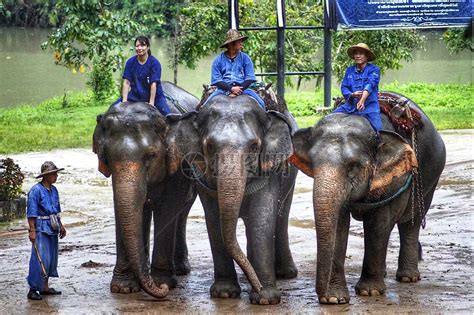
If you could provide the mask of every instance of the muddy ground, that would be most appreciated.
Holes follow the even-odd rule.
[[[472,190],[474,162],[472,149],[474,130],[446,131],[442,133],[448,152],[447,163],[427,218],[427,226],[421,233],[420,239],[424,249],[423,259],[420,263],[421,281],[412,285],[395,282],[399,244],[397,230],[393,231],[389,246],[387,262],[386,295],[378,297],[360,297],[355,295],[354,288],[360,274],[363,255],[363,231],[361,222],[352,220],[346,263],[346,273],[351,299],[349,304],[337,306],[323,306],[318,303],[314,288],[315,278],[316,241],[311,200],[312,181],[302,173],[298,175],[296,189],[291,212],[291,224],[289,231],[292,251],[299,270],[298,278],[277,282],[282,294],[282,302],[275,306],[256,306],[249,303],[248,294],[250,287],[240,270],[240,282],[243,289],[240,299],[210,299],[209,288],[213,279],[213,267],[202,207],[198,199],[193,207],[188,220],[188,240],[192,270],[190,275],[181,277],[178,288],[171,291],[165,300],[156,300],[141,292],[126,295],[110,293],[109,285],[115,260],[115,236],[111,183],[96,170],[96,157],[90,150],[80,149],[10,155],[27,175],[24,186],[25,192],[36,182],[34,178],[44,160],[53,160],[58,166],[67,168],[59,177],[57,185],[62,200],[63,216],[68,232],[67,238],[60,240],[59,279],[51,279],[51,286],[63,291],[63,295],[46,297],[41,301],[27,301],[26,294],[28,289],[26,281],[31,244],[28,240],[25,219],[0,228],[0,314],[43,313],[102,313],[215,312],[238,313],[242,312],[329,313],[337,312],[360,313],[463,313],[470,314],[474,311],[473,270],[472,260],[474,223]],[[243,225],[239,224],[239,243],[245,248]]]

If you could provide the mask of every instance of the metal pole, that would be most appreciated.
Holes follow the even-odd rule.
[[[277,92],[280,97],[284,99],[285,85],[284,87],[285,81],[285,0],[277,0],[277,24],[278,22],[277,31]]]
[[[332,65],[331,61],[332,39],[332,35],[330,27],[330,22],[329,13],[330,15],[328,1],[325,1],[324,14],[324,107],[331,107],[331,85]]]

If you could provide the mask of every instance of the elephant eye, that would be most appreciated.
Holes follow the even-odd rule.
[[[255,142],[250,146],[250,151],[251,153],[255,153],[259,152],[259,143]]]

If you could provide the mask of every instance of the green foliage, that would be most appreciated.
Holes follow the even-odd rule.
[[[445,42],[449,52],[452,54],[456,54],[460,52],[465,49],[468,49],[474,52],[474,48],[472,40],[472,26],[465,28],[458,29],[460,28],[452,28],[443,33],[443,38]]]
[[[66,17],[60,24],[59,28],[54,31],[42,45],[42,49],[51,48],[54,52],[54,56],[56,64],[62,65],[74,71],[84,72],[86,67],[91,63],[91,73],[88,84],[92,89],[95,97],[98,101],[113,92],[114,84],[111,72],[120,71],[124,62],[123,47],[138,34],[142,27],[130,18],[127,13],[113,12],[105,0],[75,0],[71,1],[61,0],[56,3],[52,17],[57,19],[62,16]]]
[[[178,62],[191,68],[195,67],[199,59],[212,53],[217,52],[227,30],[227,1],[210,1],[199,0],[191,3],[181,9],[179,19],[180,29],[178,49],[179,53]],[[349,47],[360,42],[365,42],[372,48],[377,57],[376,63],[381,69],[382,73],[388,69],[399,69],[403,60],[412,61],[412,51],[423,47],[425,38],[413,30],[391,30],[389,31],[341,31],[333,33],[333,69],[336,77],[341,80],[347,66],[354,62],[345,53]],[[323,69],[323,30],[287,30],[285,37],[286,48],[285,53],[285,63],[287,71],[311,71]],[[276,72],[276,32],[272,31],[251,32],[249,39],[245,42],[244,49],[253,60],[256,68],[260,72]],[[276,26],[276,2],[271,0],[260,0],[258,1],[240,1],[240,27],[261,26]],[[323,22],[323,7],[321,1],[288,1],[286,6],[287,20],[287,25],[321,26]],[[301,81],[312,79],[312,76],[299,76],[298,81],[298,87]],[[286,84],[291,86],[292,82],[288,76]],[[266,79],[274,81],[274,77]]]
[[[0,159],[0,200],[12,200],[18,198],[22,193],[22,186],[24,178],[24,175],[21,171],[20,167],[10,158]]]

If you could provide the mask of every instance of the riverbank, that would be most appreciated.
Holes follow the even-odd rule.
[[[100,102],[94,100],[91,93],[79,93],[68,94],[50,99],[37,105],[27,105],[6,109],[0,109],[0,154],[9,154],[23,152],[70,148],[82,148],[91,147],[91,138],[96,122],[96,116],[106,110],[116,97],[114,96]],[[472,97],[474,90],[473,85],[451,84],[436,84],[416,83],[404,84],[392,83],[382,86],[381,90],[393,91],[407,96],[420,106],[430,118],[439,130],[450,129],[474,129],[474,123],[472,117]],[[289,109],[295,116],[300,128],[311,126],[321,118],[323,114],[317,114],[316,109],[323,105],[323,91],[315,92],[290,92],[286,94],[286,99]],[[339,92],[333,89],[332,96],[338,96]]]

